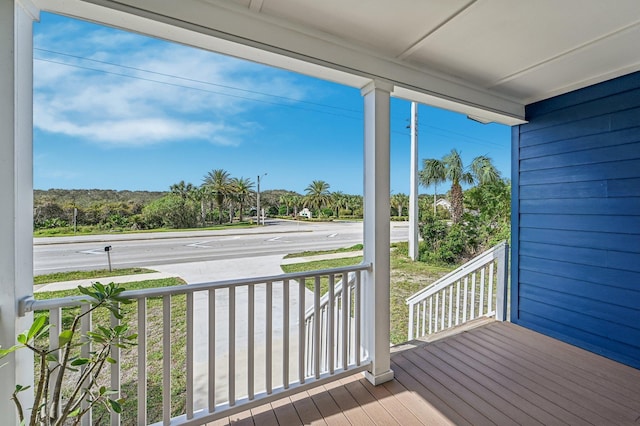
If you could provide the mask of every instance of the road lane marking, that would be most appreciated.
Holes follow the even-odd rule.
[[[333,233],[333,234],[328,235],[328,238],[332,238],[338,235],[337,233]]]
[[[201,241],[199,242],[198,242],[186,245],[187,247],[204,248],[212,248],[210,247],[212,246],[204,245],[210,243],[210,241]]]
[[[90,249],[92,250],[87,250],[79,251],[79,253],[89,254],[100,255],[98,254],[102,254],[106,251],[103,249]]]
[[[267,241],[272,242],[280,240],[282,237],[280,236],[279,236],[272,238],[267,240]]]

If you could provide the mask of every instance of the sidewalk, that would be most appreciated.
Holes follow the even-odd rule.
[[[282,256],[265,256],[246,263],[246,259],[201,262],[154,266],[148,268],[160,270],[160,272],[141,274],[106,277],[59,282],[44,284],[34,286],[34,293],[49,291],[54,291],[74,289],[80,286],[86,287],[97,281],[106,284],[113,282],[118,284],[141,281],[177,277],[182,278],[188,283],[250,277],[257,276],[277,275],[282,273],[280,266],[314,261],[362,256],[363,252],[359,251],[335,253],[284,259]],[[243,277],[236,277],[239,271],[247,275]],[[232,271],[233,277],[228,275],[225,270]],[[239,269],[238,260],[244,264]]]

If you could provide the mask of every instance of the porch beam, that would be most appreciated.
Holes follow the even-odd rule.
[[[482,87],[430,70],[403,63],[394,58],[382,57],[359,46],[349,44],[345,40],[277,18],[265,16],[229,1],[159,0],[36,0],[46,10],[118,27],[285,69],[355,87],[361,87],[373,78],[392,82],[398,92],[397,96],[410,100],[445,108],[509,125],[524,123],[524,105],[514,100],[497,95]]]
[[[372,268],[365,272],[365,281],[362,287],[362,317],[361,328],[363,349],[372,362],[370,370],[365,373],[366,378],[375,385],[394,379],[393,372],[390,368],[390,208],[390,93],[393,87],[390,83],[374,80],[365,86],[361,91],[364,101],[364,262],[372,264]]]
[[[0,201],[0,290],[0,346],[6,348],[13,345],[17,334],[31,326],[32,313],[19,318],[18,301],[33,294],[33,258],[32,237],[33,233],[32,122],[32,90],[33,86],[32,43],[32,24],[34,19],[38,19],[38,10],[29,0],[0,0]],[[0,370],[0,412],[5,414],[3,421],[7,424],[18,424],[15,408],[10,400],[15,384],[31,385],[33,381],[33,357],[28,350],[13,353],[3,360],[10,364]],[[22,392],[21,398],[24,408],[29,407],[33,404],[28,392]]]

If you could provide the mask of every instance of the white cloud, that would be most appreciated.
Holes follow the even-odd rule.
[[[90,142],[122,146],[135,146],[196,140],[206,140],[216,144],[238,145],[257,128],[246,118],[265,105],[245,98],[260,99],[267,102],[290,103],[295,102],[261,95],[260,91],[302,101],[307,90],[295,82],[295,78],[280,71],[182,46],[169,44],[144,37],[71,20],[39,29],[35,38],[36,54],[34,78],[34,126],[43,131],[85,139]],[[235,90],[229,87],[241,87],[257,93]],[[67,53],[74,56],[57,55],[50,51]],[[102,62],[88,61],[84,57]],[[121,67],[108,64],[126,65]]]

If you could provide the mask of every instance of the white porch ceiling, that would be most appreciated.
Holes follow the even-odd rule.
[[[640,1],[632,0],[315,0],[34,0],[41,8],[153,35],[359,87],[372,78],[387,80],[395,85],[394,95],[509,124],[516,124],[524,118],[524,105],[635,71],[640,70]]]

